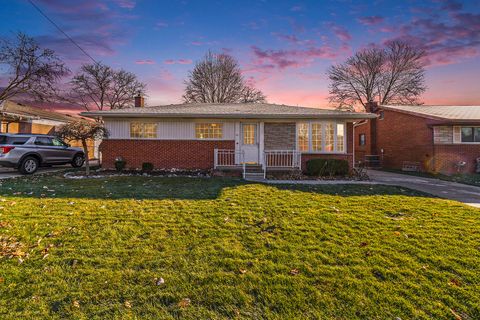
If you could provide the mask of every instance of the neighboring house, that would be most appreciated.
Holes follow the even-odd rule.
[[[355,125],[355,155],[357,160],[364,160],[371,155],[378,155],[382,162],[383,166],[387,168],[428,171],[449,174],[460,172],[475,172],[477,158],[480,158],[480,106],[410,106],[378,105],[370,102],[367,107],[367,112],[376,113],[379,118],[364,121]]]
[[[0,103],[0,133],[23,133],[46,134],[53,134],[55,130],[55,127],[79,118],[74,116],[46,110],[42,109],[42,108],[29,106],[12,101],[7,100]],[[89,140],[89,154],[94,158],[94,142]],[[76,146],[81,147],[81,142],[71,141],[72,146]]]
[[[264,169],[280,169],[305,168],[305,161],[314,158],[332,158],[348,160],[353,166],[353,122],[375,117],[371,114],[269,104],[184,104],[149,107],[143,107],[139,101],[134,108],[104,111],[83,112],[82,115],[102,119],[110,134],[109,139],[104,139],[100,147],[103,167],[113,168],[116,157],[122,157],[129,168],[142,168],[142,163],[149,162],[157,168],[202,169],[241,168],[243,164],[255,164]]]

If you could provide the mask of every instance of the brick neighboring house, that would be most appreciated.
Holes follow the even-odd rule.
[[[363,121],[355,125],[355,157],[357,161],[363,161],[369,155],[379,155],[382,160],[382,166],[388,168],[401,169],[414,163],[418,164],[420,170],[448,174],[460,172],[471,173],[475,172],[476,166],[476,159],[480,157],[480,106],[410,106],[378,105],[370,102],[367,106],[367,111],[377,114],[377,118]]]
[[[109,139],[104,139],[100,147],[102,158],[102,165],[106,168],[113,168],[116,157],[122,157],[129,168],[142,168],[142,163],[149,162],[156,168],[203,169],[241,168],[243,164],[253,164],[265,169],[281,169],[304,168],[307,160],[311,158],[330,158],[347,159],[353,166],[353,122],[375,117],[371,114],[269,104],[187,104],[145,107],[139,98],[135,108],[105,111],[83,112],[82,115],[102,119],[110,133]]]

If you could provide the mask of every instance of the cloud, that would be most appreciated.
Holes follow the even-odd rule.
[[[331,23],[327,24],[331,27],[332,31],[337,37],[340,40],[344,42],[348,42],[353,39],[352,38],[352,37],[348,30],[342,26],[337,25],[333,23]]]
[[[176,59],[178,60],[172,59],[166,59],[168,60],[164,60],[164,64],[172,65],[175,64],[192,64],[193,61],[190,59]]]
[[[166,22],[164,21],[160,21],[156,23],[156,27],[159,28],[165,28],[169,26],[170,25]]]
[[[112,3],[102,2],[91,0],[87,0],[76,2],[66,2],[58,0],[38,0],[37,5],[44,11],[77,43],[92,56],[96,59],[106,56],[112,56],[116,54],[115,47],[122,44],[127,43],[131,28],[124,28],[121,23],[136,17],[120,13],[116,2],[112,2],[116,5],[111,7]],[[60,32],[53,33],[40,35],[36,37],[41,46],[52,49],[69,63],[74,65],[91,61],[86,55]]]
[[[463,8],[463,4],[459,2],[452,0],[447,0],[445,1],[444,1],[442,6],[441,7],[442,10],[445,10],[453,12],[458,11],[459,11]]]
[[[466,59],[476,57],[480,55],[480,14],[454,12],[449,14],[450,18],[446,22],[433,17],[422,18],[414,20],[410,23],[399,27],[400,33],[388,40],[401,40],[410,43],[423,49],[427,52],[428,56],[426,61],[428,65],[441,65],[457,63]]]
[[[303,11],[304,9],[304,7],[300,5],[296,5],[292,7],[291,8],[290,10],[294,12],[296,12]]]
[[[301,40],[295,35],[284,34],[278,33],[271,33],[274,35],[280,40],[288,42],[294,45],[314,45],[315,41],[307,39],[305,40]]]
[[[383,22],[384,20],[384,18],[380,16],[365,16],[367,17],[362,17],[357,19],[358,22],[364,25],[365,25],[369,26],[378,24]]]
[[[147,65],[151,65],[157,63],[153,60],[149,59],[144,59],[146,60],[137,60],[136,59],[135,64],[143,65],[145,64]]]
[[[340,54],[345,52],[348,48],[344,46],[336,50],[329,46],[326,45],[318,47],[311,47],[303,49],[281,50],[270,50],[272,49],[263,50],[256,46],[251,47],[254,58],[250,71],[254,71],[267,72],[275,69],[298,68],[309,65],[316,59],[334,59]]]
[[[135,8],[136,4],[136,1],[130,0],[115,0],[115,1],[119,7],[128,9],[132,9]]]

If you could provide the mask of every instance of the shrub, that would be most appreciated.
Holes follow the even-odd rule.
[[[153,170],[154,166],[153,164],[148,162],[144,162],[143,164],[142,162],[142,171],[145,172],[151,172]]]
[[[123,171],[126,165],[126,161],[121,157],[117,157],[115,160],[115,167],[118,172],[119,172]]]
[[[306,171],[307,175],[314,176],[331,176],[329,177],[338,176],[346,176],[349,172],[349,165],[347,160],[331,159],[312,159],[307,161],[306,167]]]

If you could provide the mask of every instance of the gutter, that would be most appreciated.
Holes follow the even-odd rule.
[[[173,113],[169,114],[149,113],[132,113],[110,112],[83,112],[79,115],[93,118],[97,117],[106,118],[145,118],[149,117],[154,118],[160,118],[193,119],[197,118],[232,119],[293,119],[353,119],[371,119],[376,118],[376,115],[368,113],[351,114],[347,115],[343,114],[328,114],[322,115],[318,114],[306,115],[308,114],[298,115],[283,114],[279,115],[243,114],[195,114]]]

